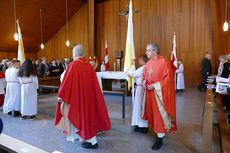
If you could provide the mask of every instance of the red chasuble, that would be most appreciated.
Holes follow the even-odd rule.
[[[0,107],[2,107],[4,102],[4,94],[0,94]],[[4,73],[0,71],[0,79],[6,78],[5,77]]]
[[[173,72],[170,64],[167,59],[158,55],[156,59],[157,60],[149,60],[146,65],[143,77],[144,81],[146,78],[146,84],[158,84],[159,89],[147,90],[146,91],[145,111],[144,114],[143,118],[144,120],[148,120],[148,124],[151,125],[155,133],[164,133],[167,131],[173,131],[177,130],[176,123],[176,119],[175,98],[175,89],[173,76]],[[159,104],[159,102],[160,101],[163,103]]]
[[[68,118],[73,125],[75,127],[79,130],[78,133],[83,140],[87,140],[95,136],[98,130],[106,131],[111,129],[111,125],[106,106],[102,92],[97,79],[96,73],[91,65],[87,61],[85,58],[78,58],[69,65],[65,73],[65,75],[59,89],[58,97],[62,99],[64,102],[69,104],[69,109]],[[57,106],[55,120],[55,126],[59,123],[62,117],[60,110],[61,102],[57,102]]]

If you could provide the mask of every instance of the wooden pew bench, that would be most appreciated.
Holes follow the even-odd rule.
[[[11,152],[24,153],[49,153],[41,149],[35,147],[31,145],[19,140],[4,134],[3,132],[0,136],[0,148],[7,151],[8,152],[13,153]],[[1,149],[0,151],[1,153]]]
[[[50,77],[42,78],[38,78],[39,84],[40,85],[47,85],[56,86],[60,86],[60,77],[59,76],[57,77]]]
[[[213,111],[214,103],[213,94],[213,90],[211,89],[207,89],[206,94],[206,96],[204,104],[203,112],[202,123],[203,127],[202,131],[203,139],[203,148],[202,153],[211,153],[212,151],[212,143],[213,125]]]
[[[59,76],[57,77],[52,77],[40,78],[38,79],[39,83],[39,89],[55,90],[57,91],[59,90],[60,82],[60,78]]]
[[[216,100],[218,108],[218,113],[220,133],[221,146],[222,150],[221,152],[226,153],[230,153],[230,129],[227,124],[227,120],[225,115],[224,112],[222,105],[221,99],[220,95],[217,95],[216,98]]]
[[[59,90],[59,86],[55,86],[45,85],[39,85],[39,89],[43,89],[54,90],[58,91]]]
[[[125,95],[126,95],[125,91],[115,91],[103,90],[103,95],[107,95],[118,96],[122,96],[122,117],[124,120],[125,116]]]

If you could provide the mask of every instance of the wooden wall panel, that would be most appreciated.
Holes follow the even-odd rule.
[[[12,60],[13,58],[17,58],[17,56],[18,52],[15,52],[3,51],[4,52],[0,51],[0,60],[3,59],[7,59]],[[25,53],[26,59],[37,59],[37,54],[35,53]]]
[[[73,44],[81,44],[84,46],[86,53],[86,57],[90,56],[89,55],[88,46],[88,9],[87,4],[84,4],[79,10],[69,21],[69,39],[71,43],[71,46],[73,46]],[[45,57],[49,60],[52,59],[71,58],[72,58],[72,47],[69,47],[66,46],[67,35],[66,31],[66,24],[45,44],[45,48],[42,50],[38,51],[37,56],[38,54],[38,58]]]
[[[177,36],[177,44],[178,58],[182,58],[185,68],[185,77],[186,87],[195,87],[201,80],[200,69],[201,61],[206,51],[210,51],[212,55],[215,55],[213,40],[212,22],[210,4],[209,0],[154,0],[133,0],[133,9],[140,9],[140,12],[133,15],[134,31],[134,38],[136,57],[145,54],[145,50],[147,43],[154,42],[158,43],[161,49],[161,55],[165,56],[170,59],[172,47],[173,32],[175,31]],[[124,11],[125,7],[129,0],[109,0],[95,4],[95,40],[96,54],[102,61],[104,58],[105,40],[108,40],[108,49],[109,53],[110,69],[113,70],[113,62],[115,62],[114,54],[115,50],[125,50],[127,26],[124,16],[118,16],[118,12]],[[212,63],[215,70],[214,58],[213,56]]]
[[[212,23],[213,28],[214,38],[214,45],[216,52],[216,65],[218,65],[219,64],[218,57],[221,55],[229,54],[230,52],[230,29],[226,32],[223,31],[223,26],[225,19],[225,2],[224,0],[218,1],[220,0],[212,0],[211,2],[210,0],[211,8],[211,13],[212,19],[213,25]],[[230,4],[228,1],[228,8],[227,19],[229,23],[230,16],[229,13],[230,8]]]

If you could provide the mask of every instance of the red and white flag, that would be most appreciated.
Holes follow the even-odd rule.
[[[109,65],[108,54],[107,41],[106,39],[105,48],[105,71],[108,71],[109,69]]]
[[[171,59],[171,63],[173,71],[174,73],[177,69],[177,56],[176,41],[176,35],[174,31],[173,43],[172,48]]]

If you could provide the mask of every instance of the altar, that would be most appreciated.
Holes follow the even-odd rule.
[[[106,79],[117,80],[124,80],[128,81],[129,79],[128,75],[124,72],[120,71],[108,71],[104,72],[99,72],[95,73],[97,74],[98,81],[100,86],[102,90],[104,90],[103,88],[102,79]],[[127,86],[126,89],[127,90]],[[127,93],[127,91],[125,92]]]
[[[99,84],[104,95],[123,96],[122,97],[122,117],[124,120],[125,116],[125,94],[126,96],[128,92],[127,87],[127,82],[129,79],[128,75],[126,73],[119,71],[107,71],[105,72],[97,72],[97,76]],[[126,83],[125,90],[121,91],[111,91],[111,90],[109,91],[105,89],[103,89],[103,85],[102,81],[103,79],[112,80],[126,80]],[[112,84],[112,81],[108,82],[105,83],[108,83]]]

